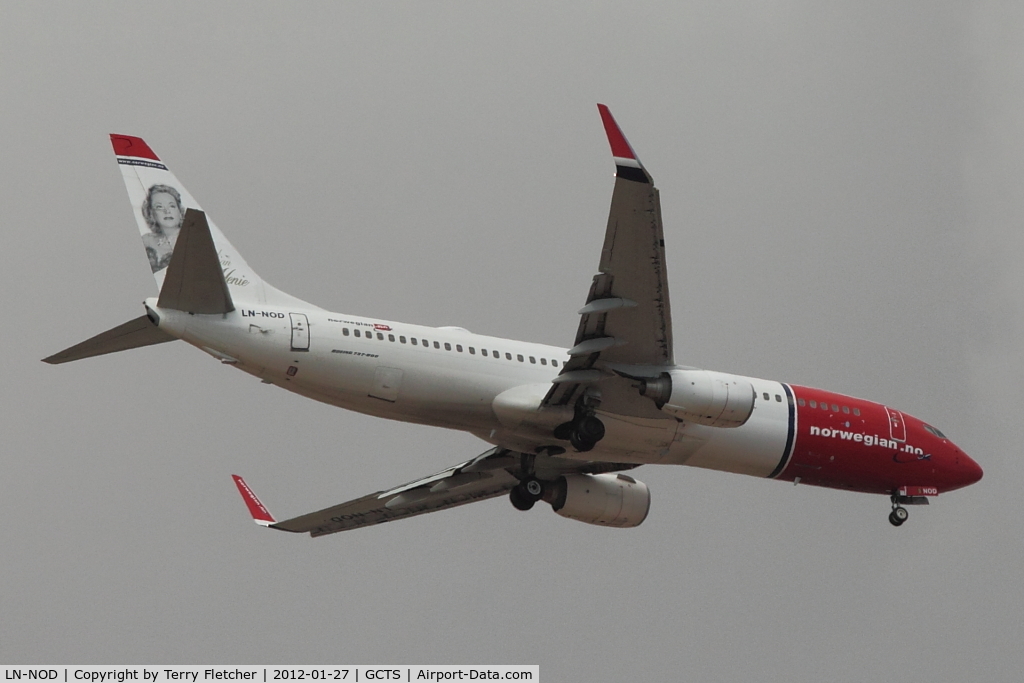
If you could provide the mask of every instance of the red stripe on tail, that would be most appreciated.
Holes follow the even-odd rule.
[[[126,156],[149,159],[155,161],[159,161],[159,159],[146,143],[140,138],[131,136],[112,134],[110,136],[114,151],[116,156]]]

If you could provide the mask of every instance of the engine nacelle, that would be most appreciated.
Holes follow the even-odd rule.
[[[591,524],[615,527],[636,527],[645,520],[650,509],[651,495],[647,485],[623,474],[574,474],[559,478],[557,486],[557,495],[552,507],[560,516]]]
[[[715,427],[734,428],[745,424],[753,412],[755,394],[753,386],[743,378],[711,371],[679,369],[664,373],[657,379],[644,381],[641,388],[641,394],[652,399],[660,409],[686,421]]]

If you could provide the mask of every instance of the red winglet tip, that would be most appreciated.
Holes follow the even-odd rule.
[[[639,161],[615,120],[607,106],[602,104],[597,104],[599,110],[609,143],[612,151],[613,157],[631,159]]]
[[[260,501],[251,489],[239,475],[231,475],[234,481],[247,506],[250,513],[256,523],[265,526],[272,524],[276,521],[264,505]]]
[[[110,137],[113,147],[116,156],[126,156],[149,159],[156,161],[160,160],[142,138],[124,135],[111,134]]]

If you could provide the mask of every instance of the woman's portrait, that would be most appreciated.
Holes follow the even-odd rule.
[[[153,273],[168,266],[183,220],[184,212],[179,191],[168,185],[157,184],[150,187],[141,208],[142,215],[151,231],[143,236],[143,240]]]

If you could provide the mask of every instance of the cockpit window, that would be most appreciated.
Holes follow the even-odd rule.
[[[948,438],[939,430],[927,424],[923,424],[923,427],[930,433],[938,437],[944,439]]]

